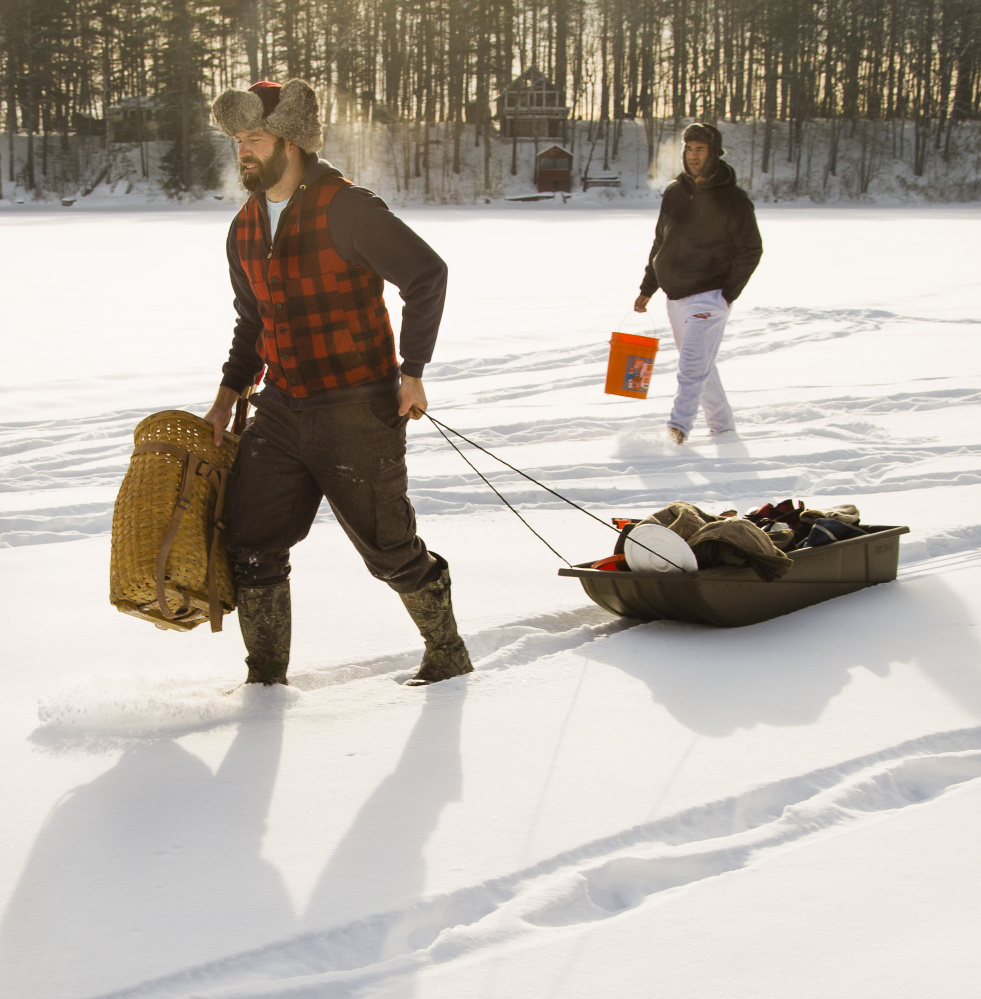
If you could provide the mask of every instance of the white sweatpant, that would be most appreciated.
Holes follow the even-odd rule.
[[[715,363],[728,316],[729,308],[720,290],[712,290],[680,299],[667,301],[667,310],[674,340],[679,352],[677,390],[668,424],[689,436],[695,421],[698,408],[702,407],[709,429],[713,433],[720,433],[734,429],[734,420]]]

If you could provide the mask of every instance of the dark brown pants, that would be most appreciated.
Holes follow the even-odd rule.
[[[327,500],[337,520],[365,562],[371,574],[401,593],[415,592],[439,576],[440,565],[416,533],[415,515],[407,493],[405,446],[407,417],[398,417],[398,399],[394,396],[372,401],[294,411],[270,401],[261,401],[254,420],[242,436],[232,479],[228,511],[229,554],[238,586],[265,586],[288,578],[290,548],[307,536],[323,498]]]

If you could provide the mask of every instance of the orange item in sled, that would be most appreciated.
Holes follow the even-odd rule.
[[[614,332],[611,337],[605,393],[634,398],[645,399],[647,396],[655,358],[660,340],[655,337]]]
[[[608,556],[593,563],[590,568],[609,571],[629,571],[625,555],[621,553]]]

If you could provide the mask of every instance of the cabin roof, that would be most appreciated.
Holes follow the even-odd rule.
[[[537,154],[538,159],[548,156],[554,156],[556,153],[570,158],[570,161],[573,157],[573,153],[566,149],[557,145],[553,145]]]

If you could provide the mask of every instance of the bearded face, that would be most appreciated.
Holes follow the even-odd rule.
[[[263,193],[276,185],[284,176],[288,163],[284,139],[276,138],[271,150],[264,159],[253,144],[247,149],[241,147],[238,165],[239,176],[242,184],[250,193]]]

